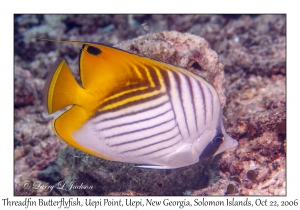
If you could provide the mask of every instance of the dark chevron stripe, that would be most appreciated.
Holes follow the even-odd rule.
[[[183,113],[185,121],[185,126],[187,129],[189,136],[190,134],[188,127],[186,115],[183,104],[182,91],[182,86],[181,81],[179,76],[176,72],[172,72],[174,76],[176,83],[177,83],[178,91],[180,99],[181,105],[180,105],[182,108]]]
[[[146,80],[146,79],[147,77],[145,69],[139,66],[137,66],[138,70],[141,74],[142,76],[145,80],[139,81],[140,82],[136,84],[132,84],[127,86],[122,87],[122,88],[121,92],[134,89],[139,88],[145,86],[149,86],[150,84],[149,80]],[[112,96],[116,95],[116,94],[120,93],[120,90],[117,90],[113,91],[109,94]],[[134,74],[135,74],[137,78],[138,76],[136,74],[135,70],[132,68],[135,68],[130,65],[130,71],[134,72]]]
[[[172,118],[168,120],[155,125],[150,127],[139,129],[132,131],[130,131],[114,135],[110,136],[107,136],[106,139],[110,139],[116,137],[122,136],[128,134],[130,134],[142,131],[148,130],[162,125],[174,120],[173,118]]]
[[[113,98],[103,103],[100,107],[100,109],[109,105],[113,105],[117,100],[118,102],[132,97],[140,95],[141,96],[147,93],[153,92],[155,90],[160,90],[161,86],[160,82],[159,84],[159,79],[155,71],[152,67],[148,66],[146,66],[149,71],[150,76],[152,79],[155,85],[155,87],[150,87],[146,89],[142,90],[138,90],[131,92],[122,94],[122,95],[115,98]],[[133,88],[131,85],[130,89],[141,87],[140,85],[137,86],[133,85]],[[148,80],[144,83],[147,84],[149,87],[150,83],[149,80]],[[123,89],[123,87],[121,92],[122,92],[127,89]],[[127,104],[127,103],[123,105],[120,106],[123,106]]]
[[[194,114],[194,118],[196,126],[197,132],[198,130],[198,122],[196,112],[194,97],[194,93],[190,78],[186,76],[185,76],[187,81],[190,92],[191,99],[192,101],[191,100],[192,105],[192,109]]]
[[[164,150],[174,146],[180,142],[181,140],[180,138],[178,141],[173,144],[169,146],[164,147],[150,152],[137,156],[138,157],[144,156],[158,152],[162,150]]]
[[[186,75],[182,74],[183,78],[187,84],[187,86],[185,88],[187,91],[189,95],[189,99],[191,99],[191,101],[185,102],[186,106],[187,105],[189,106],[187,107],[184,105],[184,100],[183,103],[183,108],[186,124],[187,129],[188,131],[189,136],[191,132],[190,133],[191,127],[190,129],[188,122],[190,121],[187,119],[187,115],[188,111],[186,111],[190,108],[191,102],[193,105],[193,99],[190,98],[193,98],[192,91],[192,89],[191,84],[189,79]],[[195,114],[193,107],[193,106],[192,104],[193,113]],[[182,83],[186,85],[184,82]],[[181,90],[182,92],[184,91],[182,90]]]
[[[213,96],[211,92],[210,88],[207,88],[210,96],[211,102],[211,107],[210,105],[211,112],[210,110],[211,118],[213,118],[213,105],[214,107],[213,100]]]
[[[153,119],[154,119],[168,113],[169,112],[173,110],[171,109],[168,110],[164,112],[151,117],[140,120],[127,123],[115,125],[113,126],[101,129],[98,130],[101,131],[108,130],[113,128],[120,127],[133,124],[142,122],[147,121]],[[140,114],[142,112],[144,112],[144,110],[141,111],[137,113]],[[116,117],[119,118],[121,117]]]
[[[170,83],[170,79],[168,73],[167,74],[166,70],[159,68],[161,67],[156,66],[156,67],[160,72],[163,78],[164,82],[167,92],[171,91],[170,90],[170,86],[171,88]]]
[[[129,150],[124,151],[119,154],[121,154],[134,151],[140,150],[145,148],[150,147],[154,145],[160,144],[161,143],[166,142],[173,139],[174,138],[179,135],[179,131],[177,134],[169,138],[162,140],[161,141],[146,145],[147,146],[141,146],[143,147],[136,148]]]
[[[102,111],[99,112],[99,114],[111,113],[112,112],[124,109],[132,106],[141,104],[147,102],[148,102],[161,97],[165,94],[161,93],[160,94],[154,95],[147,98],[145,98],[138,100],[132,101],[125,104],[108,110]],[[113,119],[111,118],[107,120]]]
[[[202,94],[201,94],[204,107],[204,123],[206,126],[206,102],[204,93],[203,88],[200,82],[197,82],[198,86],[201,91]]]
[[[122,118],[120,117],[125,117],[134,115],[138,114],[142,111],[147,111],[158,108],[158,107],[162,106],[167,103],[169,103],[168,101],[165,101],[161,102],[161,103],[154,106],[143,109],[138,111],[133,111],[135,112],[128,113],[113,117],[102,119],[96,122],[93,122],[93,124],[103,123],[101,122],[103,122],[112,120]],[[104,111],[100,112],[95,116],[93,117],[95,118],[100,115],[103,114],[112,112],[109,109],[108,111]],[[153,100],[157,98],[160,98],[156,96]],[[134,103],[133,105],[135,105]]]
[[[155,88],[153,89],[158,90],[162,87],[161,86],[158,76],[156,72],[151,66],[147,65],[146,64],[146,68],[149,70],[150,76],[152,79],[155,85]]]
[[[173,126],[171,129],[155,134],[153,134],[153,135],[142,138],[129,141],[116,144],[108,145],[111,146],[120,146],[126,144],[128,144],[143,140],[148,139],[153,137],[158,136],[173,130],[173,129],[177,127],[177,125]]]

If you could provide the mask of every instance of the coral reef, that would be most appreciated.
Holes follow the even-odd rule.
[[[286,195],[286,41],[286,15],[142,15],[15,15],[15,65],[14,74],[15,88],[14,103],[15,187],[15,195]],[[50,123],[54,116],[49,116],[45,113],[42,102],[44,81],[47,75],[47,69],[59,55],[66,59],[77,80],[78,78],[78,52],[82,46],[65,43],[56,43],[34,40],[30,37],[99,42],[115,46],[133,53],[181,66],[203,77],[215,86],[222,102],[225,128],[230,135],[239,141],[239,146],[198,164],[174,170],[151,170],[136,167],[132,164],[112,162],[93,157],[60,143],[51,130]],[[86,185],[80,189],[60,190],[59,186],[65,185],[70,188],[71,183]],[[140,26],[146,22],[150,29],[146,30]],[[56,186],[52,191],[46,186]]]

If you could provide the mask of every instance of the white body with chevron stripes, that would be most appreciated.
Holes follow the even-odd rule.
[[[207,156],[212,156],[224,151],[237,145],[237,141],[231,138],[225,131],[222,121],[222,111],[217,93],[211,85],[201,78],[190,73],[176,72],[171,69],[166,71],[169,82],[169,87],[153,99],[128,106],[121,109],[112,111],[100,112],[92,118],[87,121],[81,128],[72,134],[73,138],[80,144],[117,161],[141,164],[145,167],[162,169],[177,168],[193,164],[198,162],[205,149],[211,144],[217,134],[223,134],[223,140],[221,144]]]
[[[50,115],[70,105],[72,106],[53,121],[52,126],[54,133],[62,140],[71,146],[89,154],[102,158],[115,161],[135,163],[142,167],[162,169],[167,169],[183,167],[196,163],[205,158],[213,156],[237,145],[237,141],[233,139],[226,133],[222,121],[222,110],[217,93],[213,87],[202,78],[185,69],[129,53],[118,49],[95,43],[77,42],[68,43],[83,44],[79,59],[81,86],[75,80],[65,60],[61,58],[54,63],[45,86],[44,96],[46,109]]]

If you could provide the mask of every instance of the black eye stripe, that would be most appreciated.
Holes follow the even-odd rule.
[[[212,157],[216,152],[219,148],[222,143],[223,143],[224,139],[224,135],[222,133],[218,133],[213,139],[205,148],[199,158],[199,160],[206,159],[204,158]]]

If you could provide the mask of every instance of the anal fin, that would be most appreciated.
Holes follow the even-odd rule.
[[[89,115],[84,109],[79,106],[75,105],[74,105],[55,120],[52,125],[53,130],[59,138],[69,145],[86,153],[106,159],[110,159],[98,153],[89,148],[85,147],[76,141],[72,136],[73,133],[78,130],[86,123],[90,116]],[[86,139],[87,142],[90,139]]]

